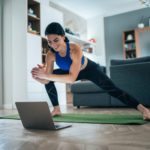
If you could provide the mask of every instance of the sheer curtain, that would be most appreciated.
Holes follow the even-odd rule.
[[[3,102],[2,104],[3,100],[3,84],[2,81],[3,83],[2,76],[2,59],[3,61],[2,56],[2,35],[3,37],[2,30],[2,6],[3,0],[0,0],[0,107],[2,107]]]

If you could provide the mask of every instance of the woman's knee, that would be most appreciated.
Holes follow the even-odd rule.
[[[45,87],[46,89],[49,88],[54,85],[54,82],[52,81],[48,82],[50,83],[45,84]]]

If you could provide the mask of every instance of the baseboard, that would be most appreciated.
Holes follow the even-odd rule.
[[[13,109],[12,104],[3,104],[2,108],[5,109],[12,109],[12,107]]]

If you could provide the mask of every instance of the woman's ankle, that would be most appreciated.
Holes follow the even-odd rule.
[[[55,106],[52,112],[52,116],[56,116],[61,115],[61,111],[59,106]]]
[[[142,114],[148,109],[146,107],[141,104],[140,103],[137,107],[137,111],[138,109]]]
[[[54,106],[54,110],[60,111],[60,106],[58,105],[59,106]]]
[[[144,121],[145,120],[150,120],[150,113],[149,109],[144,106],[141,104],[140,103],[137,107],[138,110],[142,113]]]

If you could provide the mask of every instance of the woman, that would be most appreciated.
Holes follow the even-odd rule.
[[[69,41],[65,35],[65,33],[61,25],[58,23],[53,22],[47,26],[46,31],[45,29],[45,34],[47,37],[48,42],[50,51],[47,54],[46,62],[46,66],[45,68],[40,65],[39,66],[32,69],[32,75],[34,79],[41,83],[45,84],[46,90],[49,97],[55,109],[51,112],[53,116],[62,114],[61,113],[60,108],[59,106],[57,92],[54,83],[55,82],[72,83],[78,80],[85,79],[89,80],[93,82],[100,87],[105,90],[112,96],[116,97],[117,98],[124,103],[138,110],[142,113],[143,117],[143,119],[148,120],[150,119],[150,111],[136,100],[136,99],[124,91],[115,86],[113,82],[102,72],[100,66],[94,62],[84,57],[81,49],[79,45],[74,43],[69,43]],[[55,60],[57,64],[60,68],[60,69],[53,70],[54,62]]]

